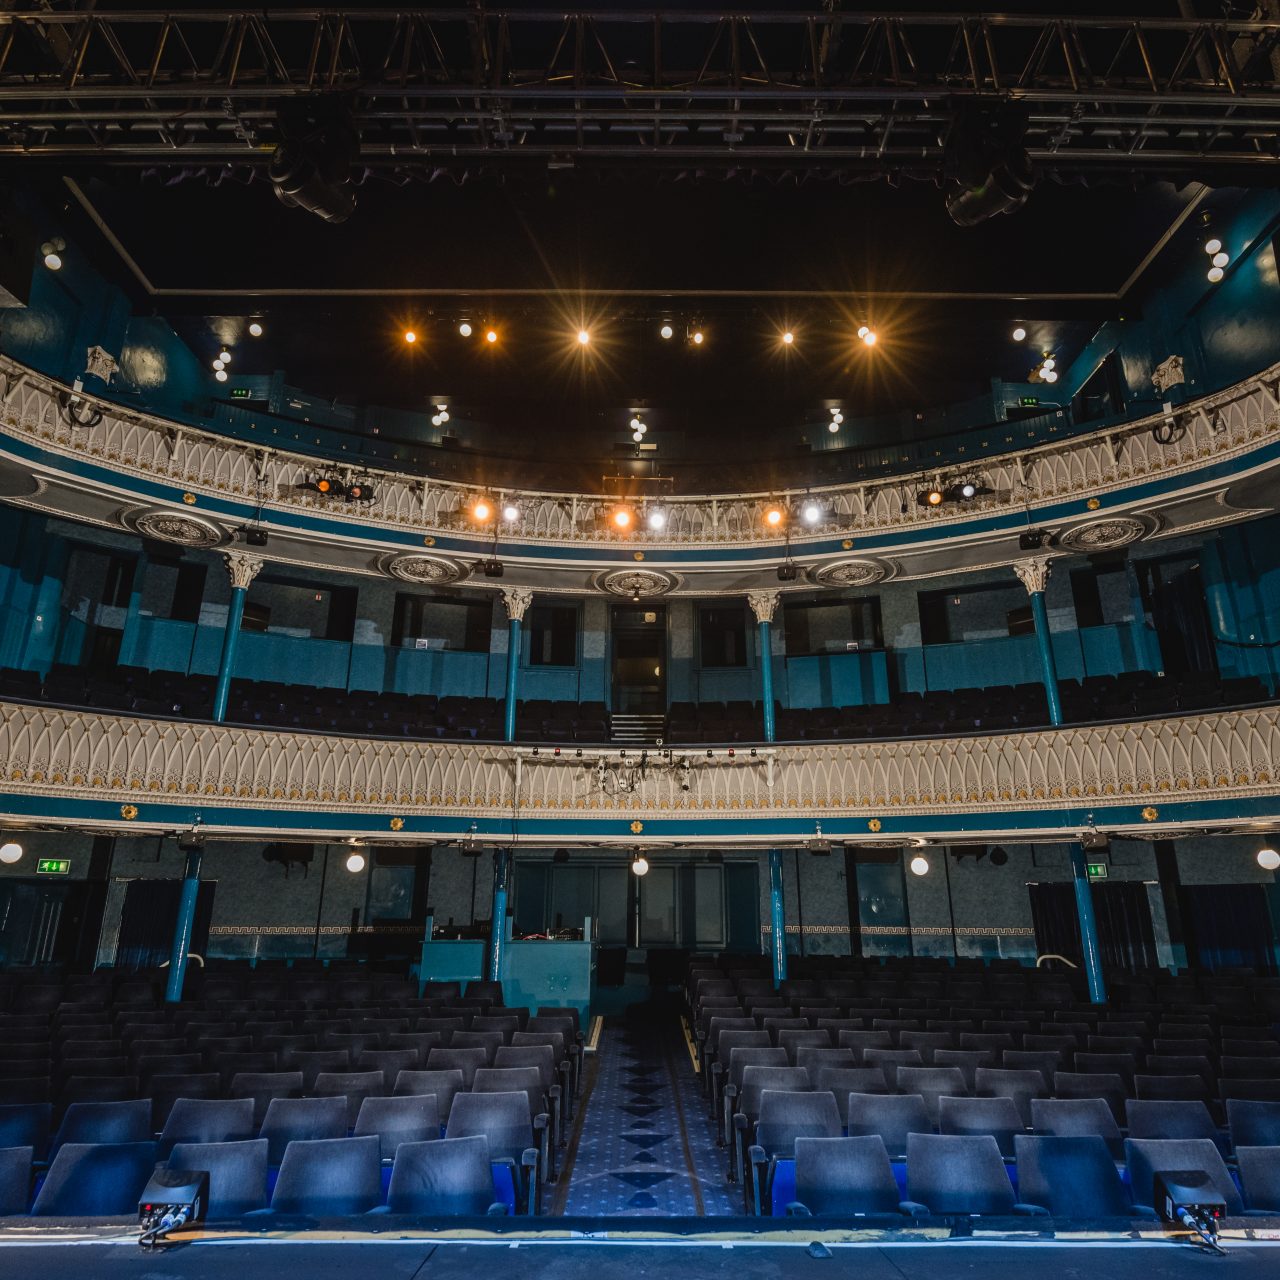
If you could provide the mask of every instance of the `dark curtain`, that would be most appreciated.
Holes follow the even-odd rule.
[[[115,964],[117,968],[136,970],[156,968],[170,959],[182,881],[171,879],[140,880],[128,881],[122,912]],[[190,950],[203,956],[207,945],[216,882],[201,882]]]
[[[1157,956],[1146,886],[1140,883],[1117,882],[1090,886],[1104,966],[1109,969],[1136,971],[1157,966]],[[1059,954],[1078,964],[1082,964],[1082,949],[1073,882],[1032,884],[1029,888],[1038,954]]]
[[[1274,974],[1276,970],[1273,930],[1264,886],[1259,884],[1183,885],[1180,898],[1189,956],[1198,967],[1209,969],[1236,967],[1252,968],[1259,973]]]

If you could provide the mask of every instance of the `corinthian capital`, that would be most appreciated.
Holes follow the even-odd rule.
[[[528,588],[503,588],[502,595],[509,620],[514,621],[522,621],[524,616],[532,601],[532,591]]]
[[[247,589],[262,568],[264,562],[262,558],[237,551],[224,552],[227,570],[233,589]]]
[[[1014,562],[1013,569],[1028,593],[1044,593],[1050,574],[1051,558],[1047,556],[1035,556]]]
[[[760,590],[747,593],[747,600],[758,622],[772,622],[779,598],[779,592],[775,590]]]

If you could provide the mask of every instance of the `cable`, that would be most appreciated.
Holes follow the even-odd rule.
[[[103,418],[103,411],[86,400],[75,397],[64,391],[58,394],[59,413],[64,422],[73,427],[92,428],[100,424]],[[82,415],[75,410],[75,405],[83,405],[87,412]]]

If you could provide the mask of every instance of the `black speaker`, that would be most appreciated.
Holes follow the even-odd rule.
[[[1022,550],[1037,550],[1042,548],[1046,539],[1044,531],[1036,529],[1029,529],[1020,534],[1019,545]]]
[[[789,562],[777,566],[777,579],[784,582],[795,581],[798,576],[798,567],[794,564]]]
[[[496,559],[488,559],[480,562],[480,566],[484,576],[491,578],[501,578],[504,574],[504,566],[502,562]]]
[[[256,527],[250,527],[245,530],[245,535],[244,540],[247,545],[258,547],[266,546],[268,542],[268,534],[267,530]]]

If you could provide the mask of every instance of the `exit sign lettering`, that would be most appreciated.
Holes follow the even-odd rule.
[[[1022,396],[1019,401],[1020,407],[1037,407],[1041,404],[1039,398],[1035,396]]]
[[[1086,864],[1087,876],[1089,880],[1098,880],[1108,878],[1108,865],[1103,862],[1091,862]]]
[[[37,874],[56,875],[65,875],[70,873],[70,859],[57,859],[47,858],[38,860],[36,869]]]

